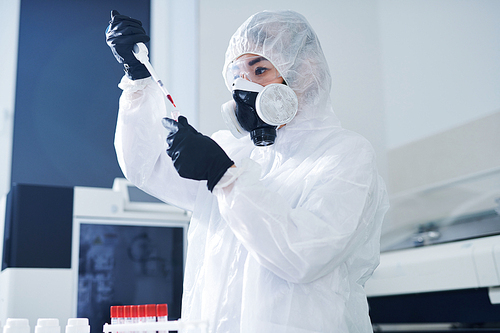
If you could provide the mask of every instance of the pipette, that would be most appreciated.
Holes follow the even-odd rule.
[[[148,49],[144,43],[138,43],[134,45],[133,52],[136,58],[143,64],[144,64],[147,69],[151,75],[153,79],[159,86],[162,91],[175,108],[172,112],[172,119],[177,120],[180,113],[177,108],[170,94],[159,77],[149,61],[148,53]]]

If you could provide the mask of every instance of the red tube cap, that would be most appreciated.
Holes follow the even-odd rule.
[[[140,317],[141,318],[146,317],[146,305],[139,305],[138,308],[138,317]]]
[[[130,317],[134,318],[138,318],[138,306],[136,305],[132,305],[130,311]]]
[[[154,304],[147,304],[146,307],[146,317],[156,317],[156,305]]]
[[[110,311],[111,315],[109,316],[112,318],[123,318],[124,316],[124,306],[111,306]]]
[[[130,305],[126,305],[128,306],[124,306],[124,317],[126,318],[130,318],[131,316],[131,310],[132,306]]]
[[[168,316],[168,308],[167,304],[157,304],[156,311],[157,318],[158,317],[164,317]]]
[[[117,318],[118,316],[118,307],[120,306],[111,306],[110,311],[110,317],[113,318]]]

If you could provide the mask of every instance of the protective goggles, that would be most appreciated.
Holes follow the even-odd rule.
[[[281,77],[281,75],[271,62],[263,56],[257,55],[243,55],[243,56],[231,62],[228,66],[226,73],[226,78],[228,83],[231,84],[238,78],[242,78],[261,85],[265,85],[277,78]]]

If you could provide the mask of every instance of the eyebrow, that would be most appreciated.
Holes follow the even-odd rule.
[[[261,61],[267,61],[267,59],[263,57],[259,57],[257,58],[256,58],[248,62],[249,67],[250,66],[254,66],[253,65]]]

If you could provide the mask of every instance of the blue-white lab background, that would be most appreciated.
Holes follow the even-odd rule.
[[[319,36],[333,77],[332,96],[333,107],[345,127],[360,133],[370,140],[377,153],[379,171],[386,181],[392,198],[500,169],[500,4],[499,0],[309,0],[261,0],[245,1],[223,0],[128,0],[65,1],[61,0],[0,0],[0,40],[3,48],[0,54],[0,195],[7,193],[12,182],[52,185],[111,187],[114,177],[121,177],[113,147],[113,136],[120,92],[117,85],[123,73],[103,40],[111,8],[142,20],[152,39],[150,45],[152,62],[170,90],[182,112],[204,133],[209,134],[224,128],[219,106],[230,98],[221,75],[225,52],[230,36],[248,16],[263,9],[292,9],[304,14]],[[385,227],[390,229],[391,223],[390,214]]]

